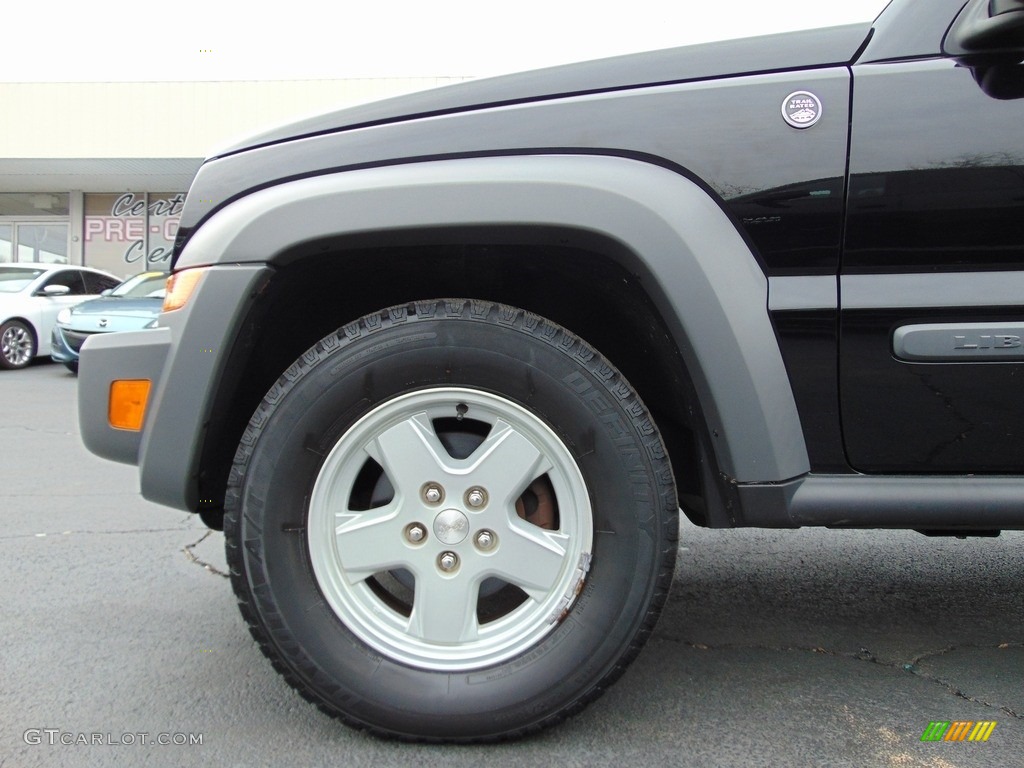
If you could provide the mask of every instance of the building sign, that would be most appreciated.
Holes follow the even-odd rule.
[[[110,271],[119,276],[125,276],[152,269],[169,269],[171,253],[185,197],[184,193],[139,193],[128,192],[120,194],[85,194],[84,243],[84,261],[86,265]]]

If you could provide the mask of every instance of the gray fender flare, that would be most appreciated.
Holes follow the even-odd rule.
[[[605,236],[623,245],[636,261],[626,267],[638,273],[679,347],[697,390],[720,470],[737,482],[779,482],[809,472],[809,462],[793,394],[768,313],[768,281],[752,253],[720,206],[698,184],[671,170],[638,160],[602,155],[530,155],[439,160],[348,171],[290,181],[248,194],[213,214],[191,237],[177,264],[177,269],[210,264],[265,262],[305,241],[407,229],[519,225],[573,228]]]

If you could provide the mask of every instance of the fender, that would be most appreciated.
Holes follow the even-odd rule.
[[[679,347],[696,388],[721,473],[740,483],[781,482],[809,472],[809,460],[792,391],[768,314],[768,280],[726,213],[704,189],[679,173],[638,160],[602,155],[536,155],[455,159],[386,166],[299,179],[259,190],[220,209],[193,234],[176,264],[178,269],[204,265],[284,261],[297,245],[320,240],[377,235],[384,240],[404,231],[443,228],[521,226],[555,227],[605,236],[625,247],[627,268],[639,276]]]

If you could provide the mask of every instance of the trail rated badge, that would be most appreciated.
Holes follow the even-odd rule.
[[[822,107],[820,99],[812,93],[805,91],[797,91],[787,96],[782,105],[782,115],[785,121],[791,126],[798,129],[805,129],[811,127],[820,120],[822,113]]]

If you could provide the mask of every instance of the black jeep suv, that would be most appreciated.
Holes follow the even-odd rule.
[[[700,526],[907,528],[947,535],[989,534],[1024,524],[1024,0],[895,0],[874,23],[668,50],[465,84],[337,112],[261,135],[205,161],[186,199],[167,300],[156,330],[93,337],[82,350],[79,406],[84,440],[99,455],[140,466],[142,494],[223,527],[240,608],[267,657],[305,697],[352,725],[404,738],[477,741],[525,734],[575,713],[618,677],[651,632],[673,576],[679,510]]]

